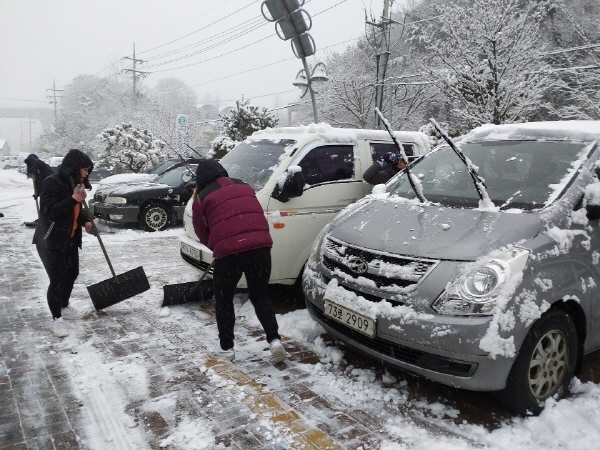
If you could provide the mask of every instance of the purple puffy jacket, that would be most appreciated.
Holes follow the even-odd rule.
[[[272,247],[273,242],[269,232],[269,226],[261,206],[256,197],[254,190],[248,185],[240,181],[225,177],[219,177],[204,188],[194,200],[192,207],[194,229],[201,243],[211,249],[215,258],[220,258],[234,254],[262,248],[268,248]]]

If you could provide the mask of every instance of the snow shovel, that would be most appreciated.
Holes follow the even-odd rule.
[[[87,287],[87,289],[96,310],[100,310],[134,296],[147,290],[150,288],[149,283],[142,266],[118,275],[115,272],[107,253],[100,235],[96,233],[97,238],[112,274],[113,278],[105,280]],[[97,228],[85,199],[83,203],[86,212],[94,228]]]
[[[210,298],[213,293],[213,284],[212,280],[203,281],[205,277],[214,265],[215,258],[205,270],[200,278],[197,282],[190,282],[163,286],[164,296],[162,307],[181,304],[193,301],[203,300],[204,302],[205,295]]]

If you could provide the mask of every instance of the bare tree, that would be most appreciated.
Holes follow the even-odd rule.
[[[431,68],[430,76],[437,81],[442,92],[453,104],[457,117],[469,128],[486,123],[500,124],[524,121],[545,106],[543,99],[544,93],[554,85],[554,78],[550,75],[548,64],[540,58],[539,27],[545,11],[534,1],[525,2],[525,9],[520,0],[474,0],[470,6],[464,7],[454,2],[437,7],[443,17],[440,22],[428,25],[427,31],[421,34],[421,38],[433,55],[436,66]]]

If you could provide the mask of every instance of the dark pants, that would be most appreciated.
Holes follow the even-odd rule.
[[[71,293],[76,279],[79,273],[79,255],[78,248],[74,243],[64,252],[60,251],[50,250],[43,244],[38,243],[36,246],[38,253],[48,275],[50,282],[47,293],[47,301],[53,318],[61,318],[61,308],[68,306]]]
[[[278,331],[278,327],[273,306],[268,295],[268,282],[271,270],[271,248],[263,248],[216,259],[214,267],[213,278],[214,285],[217,323],[221,348],[227,350],[234,347],[234,335],[235,315],[233,301],[237,284],[241,278],[242,274],[246,276],[249,298],[253,305],[257,316],[266,334],[267,342],[280,338]]]

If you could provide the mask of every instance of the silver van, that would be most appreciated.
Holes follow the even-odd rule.
[[[342,211],[317,237],[303,276],[303,288],[310,315],[335,338],[381,362],[455,387],[480,391],[501,391],[500,400],[520,415],[540,413],[547,398],[562,395],[581,368],[583,355],[600,348],[600,183],[598,179],[600,121],[563,121],[481,126],[459,140],[458,145],[465,157],[463,162],[447,144],[438,147],[409,167],[415,191],[405,171],[374,189],[374,193]],[[484,182],[476,189],[477,174]]]

